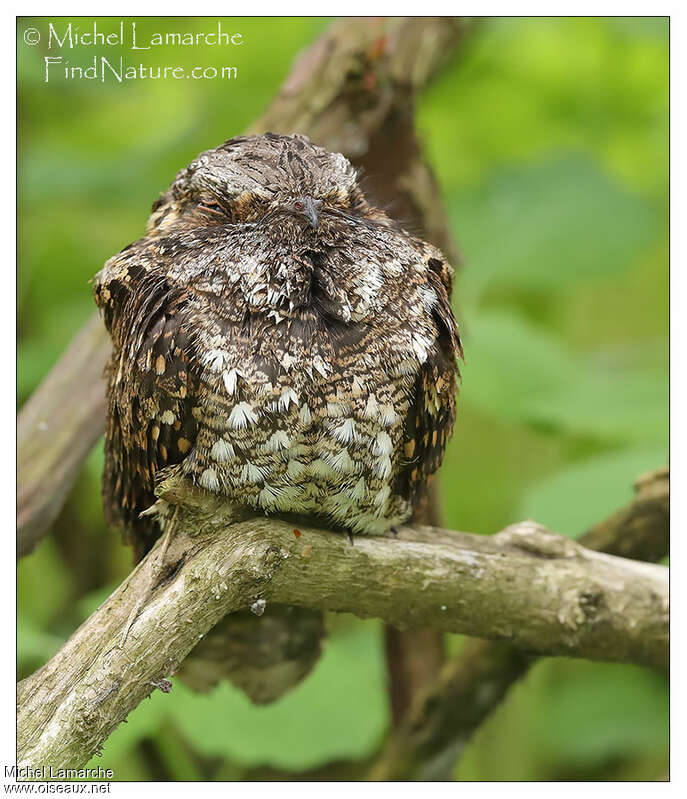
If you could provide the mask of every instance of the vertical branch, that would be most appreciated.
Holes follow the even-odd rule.
[[[442,64],[469,28],[461,19],[407,18],[387,20],[349,20],[338,24],[302,56],[273,105],[252,129],[260,132],[271,129],[284,133],[306,131],[313,140],[331,150],[341,150],[363,173],[365,191],[403,225],[441,247],[455,267],[458,262],[436,178],[422,156],[415,128],[414,109],[416,93]],[[390,626],[385,627],[385,643],[393,724],[399,723],[417,692],[437,677],[444,659],[444,635],[436,629],[400,630]],[[440,499],[435,485],[428,499],[413,517],[416,523],[440,525]]]
[[[389,694],[392,723],[393,727],[399,725],[411,706],[414,698],[428,685],[432,684],[438,677],[445,659],[445,640],[442,632],[434,628],[421,628],[402,631],[388,624],[385,628],[385,650],[389,684]],[[413,514],[415,523],[439,528],[442,524],[442,515],[440,511],[440,497],[436,480],[430,480],[426,497]]]

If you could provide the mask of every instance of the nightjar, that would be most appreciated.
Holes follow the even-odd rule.
[[[195,158],[153,206],[145,235],[109,260],[95,278],[94,295],[112,339],[113,350],[108,370],[108,412],[103,490],[106,519],[120,528],[141,557],[160,533],[155,515],[139,516],[155,502],[156,485],[171,474],[220,495],[238,509],[267,515],[307,517],[315,523],[356,534],[381,533],[409,519],[429,477],[439,466],[454,423],[459,337],[450,302],[453,270],[436,248],[407,233],[365,198],[353,167],[343,155],[327,152],[302,135],[239,136]]]

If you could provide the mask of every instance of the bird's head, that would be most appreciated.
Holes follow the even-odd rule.
[[[356,171],[343,155],[329,152],[313,144],[303,135],[285,136],[268,133],[264,135],[237,137],[215,149],[204,152],[178,174],[170,189],[155,203],[148,225],[148,235],[165,235],[172,232],[221,225],[236,227],[245,226],[277,229],[283,238],[310,240],[335,228],[337,220],[368,214],[371,210],[358,185]]]
[[[168,191],[154,204],[147,228],[147,235],[133,245],[137,259],[152,263],[150,268],[175,284],[226,300],[223,313],[230,307],[244,307],[277,320],[294,316],[312,315],[342,321],[368,319],[376,306],[385,306],[402,268],[397,262],[398,248],[408,236],[396,228],[386,214],[367,202],[359,186],[357,171],[342,154],[329,152],[302,135],[285,136],[269,134],[233,138],[213,150],[205,151],[179,172]]]

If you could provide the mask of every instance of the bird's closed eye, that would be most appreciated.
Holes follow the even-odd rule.
[[[200,209],[216,215],[225,216],[225,211],[218,203],[212,202],[204,202],[199,204]]]

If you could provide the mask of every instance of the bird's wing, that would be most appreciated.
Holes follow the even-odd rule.
[[[96,277],[94,292],[96,303],[104,312],[105,322],[113,340],[113,350],[108,369],[109,384],[103,484],[104,511],[107,522],[121,528],[125,542],[132,543],[139,558],[148,550],[160,531],[153,518],[139,516],[155,501],[154,489],[161,471],[181,462],[193,446],[196,435],[196,420],[193,413],[197,384],[192,365],[192,344],[184,322],[184,294],[144,260],[138,262],[135,250],[130,254],[125,251],[109,261]]]
[[[450,303],[453,275],[453,271],[438,251],[431,247],[431,256],[428,260],[427,282],[436,294],[437,301],[432,313],[436,329],[436,337],[415,381],[414,396],[404,427],[404,465],[398,476],[398,492],[415,504],[422,493],[428,477],[437,470],[442,461],[447,443],[451,435],[456,415],[456,389],[459,376],[457,357],[463,355],[456,322]]]

